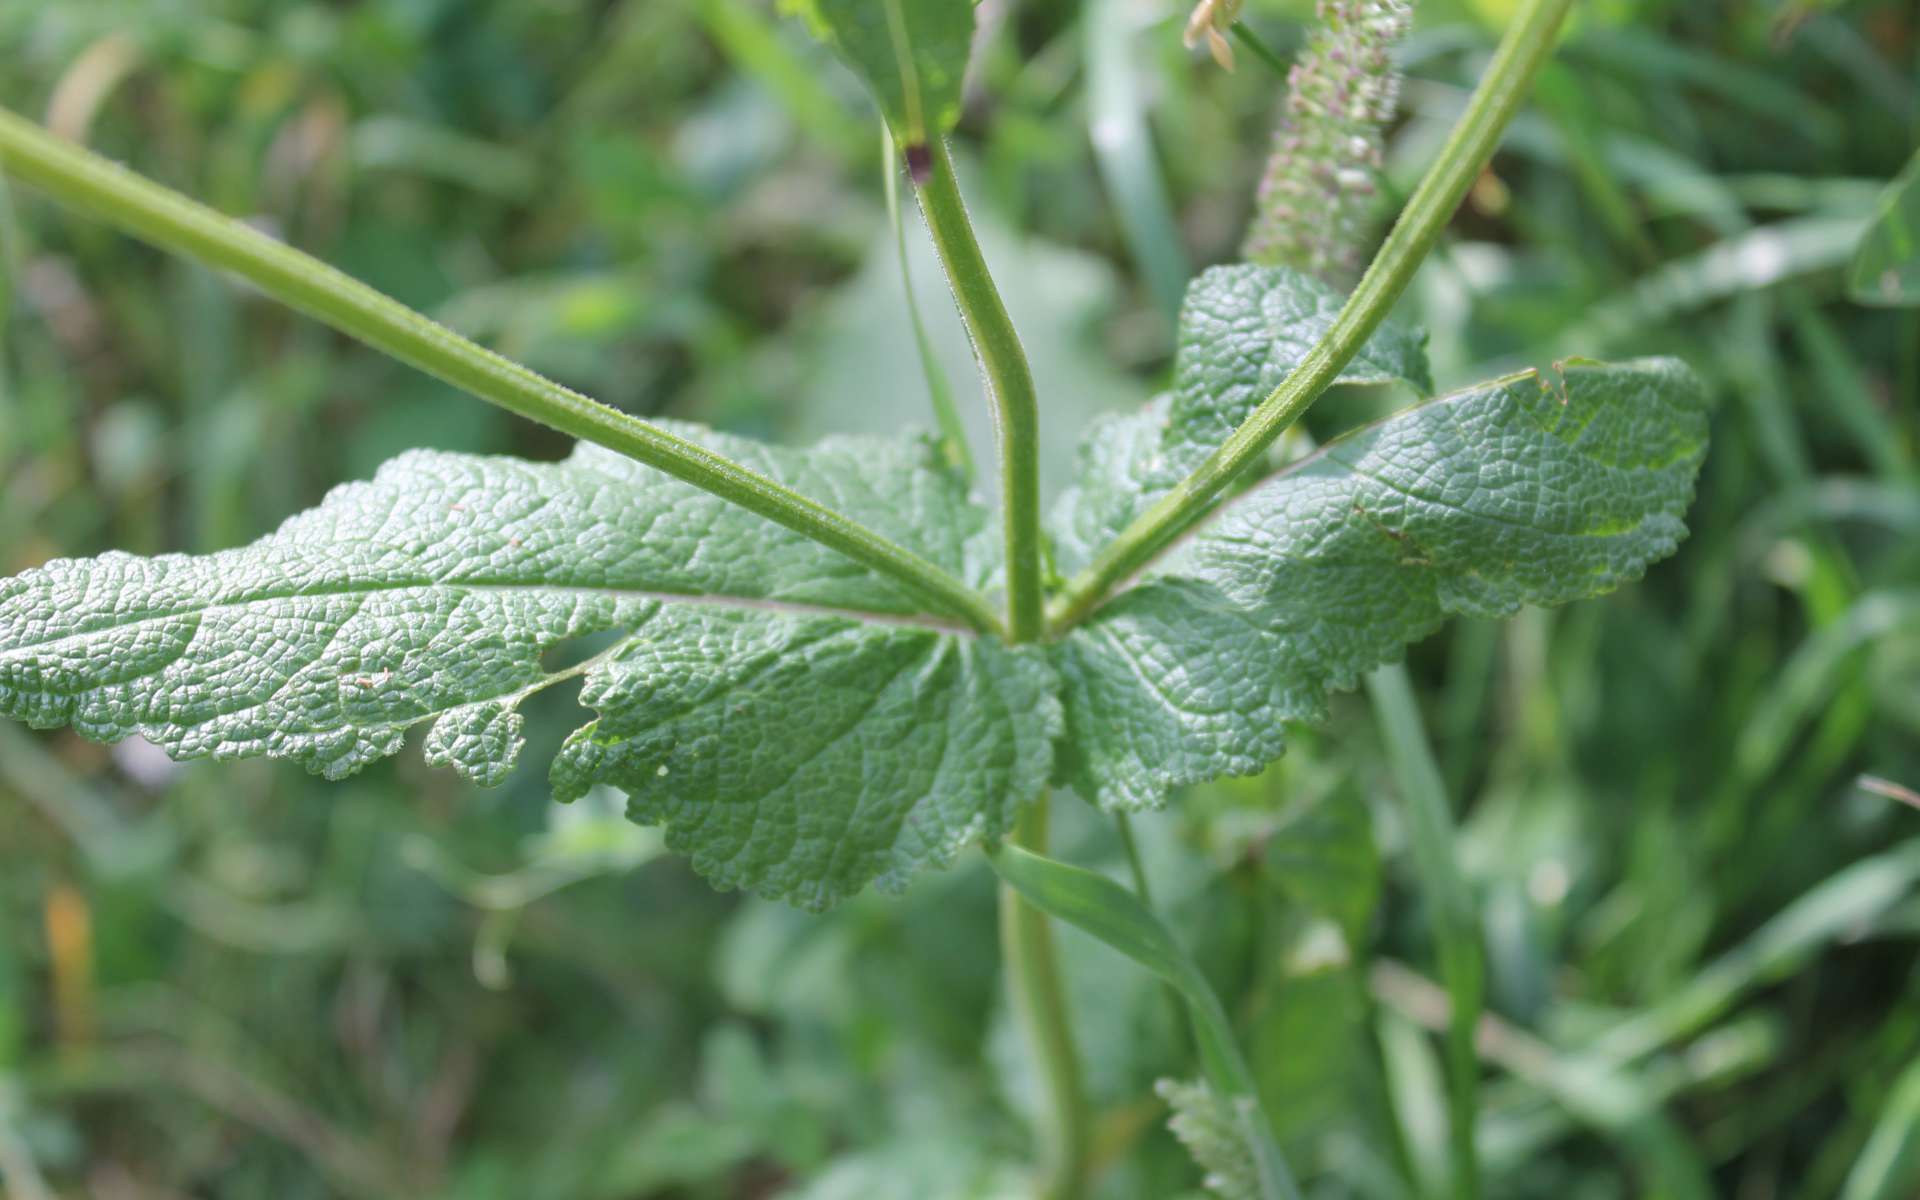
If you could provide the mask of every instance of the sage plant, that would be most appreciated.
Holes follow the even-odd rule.
[[[1265,1198],[1295,1195],[1225,1009],[1184,950],[1136,895],[1103,876],[1046,856],[1050,788],[1065,788],[1114,815],[1168,804],[1186,784],[1258,770],[1281,753],[1287,723],[1323,720],[1329,699],[1455,613],[1491,616],[1603,594],[1675,549],[1706,441],[1702,391],[1684,366],[1668,359],[1522,372],[1435,397],[1421,333],[1387,318],[1527,94],[1572,0],[1524,0],[1456,128],[1351,295],[1313,277],[1324,261],[1288,248],[1201,274],[1188,289],[1169,392],[1141,411],[1099,421],[1081,443],[1077,479],[1050,514],[1040,511],[1034,378],[971,227],[948,149],[975,27],[972,5],[944,0],[812,0],[810,22],[867,82],[902,157],[975,350],[997,433],[999,511],[981,504],[935,437],[835,438],[805,449],[769,446],[688,424],[644,421],[596,403],[464,339],[290,247],[13,117],[0,113],[0,169],[143,240],[223,270],[347,335],[582,443],[563,463],[413,450],[250,545],[207,555],[58,560],[0,583],[0,715],[105,741],[141,734],[177,757],[279,756],[336,779],[399,751],[417,733],[426,758],[483,785],[500,783],[522,753],[525,699],[574,680],[593,718],[570,734],[548,771],[557,798],[612,786],[711,882],[818,910],[872,884],[891,890],[979,845],[1004,880],[1001,926],[1006,979],[1043,1098],[1032,1189],[1056,1200],[1086,1195],[1091,1126],[1048,916],[1073,922],[1168,981],[1189,1016],[1209,1104],[1185,1123],[1222,1178]],[[1390,76],[1370,58],[1389,32],[1394,5],[1330,6],[1359,16],[1324,35],[1296,92],[1321,106],[1296,132],[1335,174],[1374,165],[1377,151],[1336,141],[1386,103]],[[1394,383],[1422,401],[1276,472],[1267,466],[1272,444],[1333,383]],[[1310,192],[1318,167],[1268,208],[1321,222],[1346,193]],[[607,639],[585,662],[554,670],[549,652],[591,634]]]

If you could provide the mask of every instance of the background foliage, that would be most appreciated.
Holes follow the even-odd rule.
[[[1491,973],[1482,1141],[1496,1195],[1905,1198],[1920,1188],[1920,816],[1856,779],[1920,780],[1920,311],[1849,303],[1845,269],[1879,192],[1920,140],[1920,18],[1905,0],[1613,0],[1591,3],[1404,309],[1427,327],[1442,388],[1569,353],[1682,355],[1713,385],[1715,438],[1681,555],[1607,601],[1448,628],[1409,660],[1463,828],[1458,852],[1480,901]],[[996,1196],[1022,1157],[1031,1086],[999,1002],[990,878],[976,855],[897,898],[865,896],[820,917],[711,892],[603,795],[555,809],[538,766],[482,793],[407,756],[337,786],[265,762],[177,767],[140,743],[108,748],[0,725],[0,1180],[11,1197],[521,1197]],[[878,132],[861,91],[803,32],[756,0],[363,0],[0,0],[0,99],[305,248],[609,403],[780,439],[929,422],[882,199]],[[559,457],[563,444],[181,264],[10,192],[0,196],[0,572],[67,555],[237,545],[410,445]],[[1053,488],[1088,417],[1135,404],[1167,375],[1171,301],[1194,266],[1235,257],[1281,83],[1249,53],[1231,75],[1183,49],[1170,3],[988,3],[958,146],[985,243],[1035,361]],[[1226,995],[1293,1158],[1317,1196],[1435,1194],[1447,1179],[1434,957],[1378,732],[1351,697],[1265,777],[1204,788],[1138,828],[1155,897]],[[1100,946],[1063,934],[1099,1127],[1102,1196],[1164,1197],[1199,1187],[1149,1085],[1188,1056],[1164,990]],[[1476,77],[1503,5],[1425,0],[1404,55],[1410,76],[1386,158],[1394,187],[1409,189]],[[974,398],[966,347],[917,224],[908,225],[915,285],[963,401]],[[1112,828],[1064,802],[1062,855],[1121,868]],[[1298,45],[1306,4],[1250,3],[1248,21],[1283,53]],[[1320,437],[1373,414],[1359,391],[1315,408]]]

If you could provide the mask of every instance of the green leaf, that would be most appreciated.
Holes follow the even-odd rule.
[[[1330,918],[1339,928],[1348,948],[1356,953],[1366,945],[1367,933],[1382,892],[1382,868],[1374,837],[1370,811],[1359,789],[1349,779],[1328,794],[1301,798],[1288,805],[1266,837],[1262,861],[1264,872],[1278,892],[1305,912]]]
[[[804,15],[815,32],[836,49],[873,92],[882,113],[900,144],[910,150],[950,131],[960,116],[963,79],[970,53],[974,29],[973,5],[966,0],[788,0],[788,6]]]
[[[1190,284],[1182,310],[1172,391],[1135,413],[1101,419],[1081,439],[1078,482],[1055,506],[1053,523],[1058,557],[1064,569],[1078,569],[1137,516],[1202,463],[1301,362],[1331,324],[1345,298],[1327,285],[1292,268],[1242,265],[1212,267]],[[1379,329],[1337,378],[1344,384],[1403,383],[1424,396],[1432,391],[1423,332],[1388,322]]]
[[[1898,177],[1888,187],[1877,204],[1875,219],[1863,236],[1849,270],[1849,294],[1857,303],[1888,306],[1920,306],[1920,151],[1916,153]]]
[[[1142,577],[1054,647],[1067,705],[1068,732],[1061,768],[1067,782],[1111,809],[1159,805],[1174,787],[1222,775],[1252,773],[1281,754],[1283,722],[1323,720],[1329,690],[1352,688],[1361,672],[1390,661],[1452,614],[1506,616],[1523,604],[1553,605],[1600,594],[1634,578],[1677,546],[1707,436],[1703,392],[1687,368],[1669,359],[1613,366],[1578,362],[1558,381],[1530,371],[1427,402],[1332,443],[1221,507]]]
[[[600,777],[635,792],[634,815],[670,825],[670,840],[722,883],[821,906],[877,877],[892,886],[918,866],[946,862],[965,840],[1000,833],[1045,780],[1060,719],[1043,655],[977,640],[888,581],[836,553],[659,472],[594,447],[556,465],[422,451],[402,456],[251,546],[211,555],[57,561],[0,584],[0,714],[106,741],[141,733],[176,757],[283,756],[336,779],[399,750],[410,727],[430,723],[425,755],[485,784],[503,780],[521,748],[519,705],[530,694],[580,674],[604,716],[570,743],[554,774],[562,796],[575,796]],[[959,575],[981,582],[995,570],[991,533],[930,442],[846,437],[799,452],[686,428],[685,433],[862,522]],[[578,667],[555,671],[542,658],[570,639],[617,630],[629,635]]]
[[[668,843],[713,882],[820,909],[872,880],[896,891],[923,865],[949,863],[961,847],[1010,828],[1017,808],[1044,788],[1060,721],[1044,656],[987,639],[831,618],[798,619],[679,606],[663,608],[622,651],[594,668],[581,699],[602,715],[570,737],[553,766],[556,795],[568,801],[605,782],[629,792],[632,818],[668,827]]]
[[[996,1159],[976,1138],[940,1138],[922,1134],[892,1145],[843,1158],[807,1184],[779,1194],[787,1200],[868,1200],[872,1197],[911,1196],[921,1200],[999,1200],[1031,1193],[1031,1182],[1022,1170]]]
[[[1238,1045],[1230,1018],[1208,980],[1167,927],[1129,889],[1098,873],[1032,853],[1014,844],[990,846],[990,861],[999,875],[1036,909],[1087,932],[1169,983],[1183,1000],[1218,1116],[1235,1129],[1246,1154],[1246,1179],[1253,1189],[1243,1193],[1259,1200],[1293,1200],[1299,1195],[1261,1107],[1253,1074]]]
[[[1911,1196],[1920,1185],[1920,1061],[1905,1067],[1889,1094],[1866,1143],[1848,1175],[1841,1193],[1841,1200],[1894,1200],[1901,1196]]]

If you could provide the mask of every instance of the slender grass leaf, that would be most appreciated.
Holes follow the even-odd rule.
[[[1907,1067],[1894,1087],[1866,1145],[1847,1178],[1841,1194],[1841,1200],[1893,1200],[1913,1194],[1920,1185],[1920,1061]]]
[[[1237,1043],[1230,1019],[1207,979],[1163,923],[1126,888],[1103,875],[1038,855],[1013,845],[999,845],[989,853],[996,872],[1037,909],[1083,930],[1167,981],[1184,1000],[1206,1074],[1217,1104],[1215,1112],[1237,1128],[1259,1190],[1247,1194],[1266,1200],[1297,1197],[1297,1191],[1260,1106],[1253,1075]]]
[[[1850,267],[1848,278],[1849,294],[1857,303],[1886,306],[1920,306],[1920,151],[1916,153],[1898,177],[1888,187],[1878,203],[1874,219],[1861,240]]]

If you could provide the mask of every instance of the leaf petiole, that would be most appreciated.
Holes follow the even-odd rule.
[[[1550,53],[1573,0],[1524,0],[1461,118],[1362,279],[1327,330],[1301,362],[1238,429],[1200,466],[1117,536],[1049,607],[1049,629],[1055,635],[1077,624],[1207,510],[1330,385],[1388,315],[1494,151]]]
[[[0,167],[69,206],[83,209],[145,242],[233,273],[280,301],[353,338],[506,410],[624,454],[801,534],[913,589],[944,613],[961,616],[980,631],[999,633],[1000,619],[984,597],[933,563],[776,481],[659,427],[583,396],[453,332],[317,259],[48,132],[13,113],[0,109]]]

